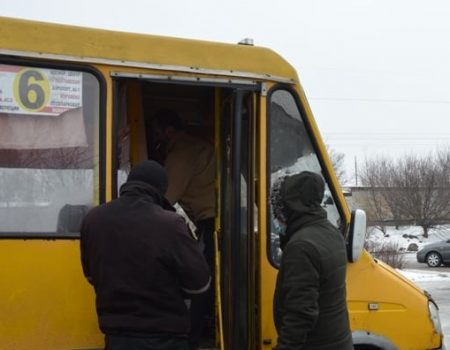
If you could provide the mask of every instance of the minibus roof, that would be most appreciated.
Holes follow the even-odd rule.
[[[144,65],[186,67],[189,72],[197,69],[200,73],[210,70],[225,71],[232,76],[241,72],[252,73],[271,81],[271,77],[278,77],[293,82],[298,82],[297,74],[294,68],[279,55],[270,49],[246,45],[217,43],[213,42],[121,32],[65,25],[19,19],[0,17],[0,53],[18,56],[26,56],[30,53],[38,54],[44,58],[48,55],[54,55],[70,57],[74,60],[86,61],[105,60],[109,63],[119,62],[124,65],[129,62],[138,67],[140,63]]]

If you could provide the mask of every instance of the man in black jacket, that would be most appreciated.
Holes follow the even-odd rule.
[[[197,243],[188,232],[187,226],[183,218],[176,214],[164,196],[168,181],[164,170],[156,161],[145,161],[131,170],[126,183],[120,188],[120,198],[92,209],[83,221],[80,240],[82,265],[85,276],[94,287],[96,294],[96,305],[100,328],[105,335],[106,350],[139,350],[150,349],[173,350],[188,350],[187,335],[189,331],[189,313],[184,300],[187,294],[195,295],[206,291],[210,283],[209,268]]]
[[[321,204],[324,194],[324,181],[320,175],[310,172],[304,172],[285,178],[272,193],[272,205],[275,218],[287,229],[280,237],[283,254],[277,281],[274,299],[274,315],[278,336],[277,350],[349,350],[353,348],[346,303],[346,294],[345,281],[347,258],[343,235],[327,219],[327,215]]]

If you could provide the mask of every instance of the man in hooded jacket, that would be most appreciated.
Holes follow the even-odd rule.
[[[177,214],[164,196],[168,182],[165,171],[157,162],[149,160],[143,162],[131,170],[126,183],[120,188],[120,198],[101,205],[91,210],[83,221],[80,240],[82,265],[85,276],[94,287],[96,294],[96,305],[100,328],[105,335],[106,350],[187,350],[190,325],[188,310],[184,301],[186,294],[193,295],[206,292],[210,283],[209,268],[196,240],[189,234],[185,220]]]
[[[346,292],[345,281],[347,257],[344,236],[327,219],[326,211],[320,206],[324,195],[324,181],[320,175],[310,172],[303,172],[284,179],[272,199],[275,217],[286,229],[285,233],[279,236],[283,253],[277,280],[274,301],[274,316],[278,337],[277,350],[349,350],[353,348],[346,303]]]

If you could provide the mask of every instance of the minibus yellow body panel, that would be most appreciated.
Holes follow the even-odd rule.
[[[101,347],[103,343],[103,338],[99,332],[95,309],[95,298],[92,287],[87,284],[82,272],[79,260],[79,241],[31,240],[2,240],[0,244],[0,254],[1,260],[0,277],[1,283],[0,296],[0,349],[4,350],[25,349],[77,349]]]
[[[395,339],[395,344],[400,349],[431,349],[440,347],[442,335],[435,332],[424,332],[423,329],[434,329],[430,318],[425,314],[428,309],[428,300],[420,289],[411,282],[403,277],[397,272],[382,262],[374,260],[365,250],[359,261],[349,265],[347,272],[347,295],[351,326],[353,331],[359,330],[363,331],[369,329],[373,334],[382,335],[388,339]],[[411,334],[414,334],[414,342],[411,341]]]

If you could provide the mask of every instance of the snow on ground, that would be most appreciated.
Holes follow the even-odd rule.
[[[412,281],[417,283],[424,282],[435,282],[444,281],[450,283],[450,273],[436,271],[430,270],[431,271],[425,270],[417,270],[411,269],[401,270],[397,269],[397,271]]]
[[[411,226],[400,227],[399,229],[395,229],[395,227],[386,227],[386,235],[379,229],[372,227],[368,228],[367,240],[378,245],[392,244],[396,245],[399,251],[408,253],[404,255],[409,259],[415,260],[415,251],[411,251],[411,244],[413,243],[417,245],[417,249],[420,250],[424,245],[440,241],[450,239],[450,225],[443,225],[429,230],[429,234],[428,238],[423,238],[423,231],[421,227]],[[398,271],[411,280],[415,282],[424,281],[445,281],[450,283],[450,268],[448,273],[431,269],[427,270],[404,269]],[[414,253],[414,257],[410,256]]]
[[[419,250],[425,245],[431,243],[448,239],[450,239],[450,225],[442,225],[429,230],[429,237],[424,239],[422,228],[417,226],[405,226],[395,230],[395,227],[386,227],[386,235],[379,229],[372,227],[368,228],[367,239],[370,242],[378,244],[397,244],[399,251],[408,251],[408,249],[412,243],[416,244]]]

